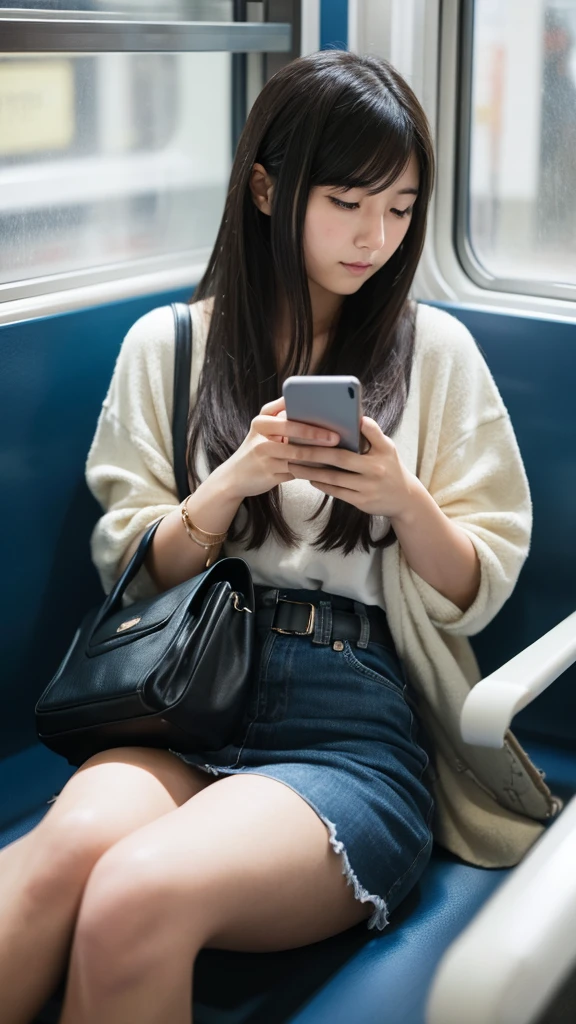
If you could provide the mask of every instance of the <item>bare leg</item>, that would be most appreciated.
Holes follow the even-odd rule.
[[[65,969],[75,921],[84,886],[98,858],[119,840],[155,819],[172,811],[214,781],[167,752],[143,748],[120,748],[102,753],[89,760],[69,781],[42,821],[29,833],[0,852],[0,988],[2,1007],[2,1024],[29,1024],[56,986]]]
[[[372,902],[358,903],[342,872],[342,859],[330,846],[327,828],[309,805],[290,788],[270,778],[249,774],[223,778],[180,808],[121,840],[98,861],[87,883],[76,923],[62,1024],[126,1024],[129,1020],[144,1024],[191,1024],[192,968],[197,952],[204,946],[247,951],[282,950],[312,943],[340,932],[363,920],[375,910]]]

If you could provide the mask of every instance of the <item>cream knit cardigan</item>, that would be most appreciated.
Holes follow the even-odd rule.
[[[508,413],[487,366],[467,328],[445,312],[419,304],[413,370],[409,397],[394,440],[405,466],[421,480],[445,514],[458,523],[474,543],[481,563],[481,584],[475,601],[464,613],[410,568],[398,543],[380,551],[382,595],[394,641],[410,682],[419,694],[421,718],[434,746],[435,840],[471,864],[488,867],[512,866],[518,862],[544,831],[540,822],[553,816],[562,807],[510,731],[501,750],[468,745],[460,738],[459,719],[465,698],[481,674],[467,637],[478,633],[492,620],[513,590],[529,548],[531,525],[531,503],[526,475]],[[174,333],[171,309],[163,306],[140,318],[124,339],[87,459],[85,479],[104,511],[91,537],[91,554],[106,594],[110,591],[127,548],[149,524],[179,504],[173,470],[171,425],[174,360]],[[191,305],[194,341],[190,401],[195,399],[209,321],[209,303]],[[125,604],[157,592],[144,566],[125,595]],[[273,567],[284,550],[270,537],[257,555]],[[346,558],[347,580],[353,579],[355,553]],[[324,560],[343,560],[339,551],[319,555]],[[208,469],[198,460],[202,480]]]

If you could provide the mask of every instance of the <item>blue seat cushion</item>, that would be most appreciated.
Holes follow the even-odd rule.
[[[74,772],[64,759],[54,754],[39,743],[0,761],[0,792],[2,796],[0,804],[0,848],[23,835],[38,823],[47,811],[50,797],[59,792]]]

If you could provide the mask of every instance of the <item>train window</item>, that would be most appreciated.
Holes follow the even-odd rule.
[[[15,298],[144,273],[202,265],[212,248],[222,212],[230,172],[234,136],[274,62],[291,58],[294,3],[275,0],[239,3],[235,0],[162,0],[161,11],[153,0],[19,0],[18,10],[0,0],[0,273],[0,298]],[[272,18],[263,25],[265,10]]]
[[[461,193],[458,244],[463,262],[471,276],[484,287],[572,296],[576,281],[576,0],[477,0],[469,9],[469,21],[464,33],[463,68],[470,68],[461,119],[466,186]]]
[[[83,56],[0,58],[0,280],[0,284],[184,251],[201,252],[212,244],[221,214],[230,166],[230,53],[159,54],[155,53],[106,54]]]

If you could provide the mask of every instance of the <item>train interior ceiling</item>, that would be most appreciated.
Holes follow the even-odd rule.
[[[123,336],[138,317],[157,306],[190,298],[207,262],[220,220],[235,146],[253,100],[274,72],[298,55],[330,47],[386,56],[410,83],[428,113],[439,165],[426,245],[414,285],[414,298],[446,309],[471,329],[511,416],[529,481],[535,511],[531,550],[513,595],[489,626],[471,640],[484,677],[494,672],[545,636],[527,669],[531,684],[510,726],[565,807],[520,865],[511,869],[473,868],[436,844],[429,867],[381,935],[359,926],[321,943],[280,953],[246,954],[203,949],[194,971],[194,1024],[565,1024],[576,1019],[576,932],[565,924],[576,912],[576,661],[576,604],[576,414],[576,0],[164,0],[161,9],[147,0],[23,0],[17,6],[0,0],[0,429],[2,566],[1,693],[6,703],[0,722],[0,845],[4,846],[33,829],[74,769],[36,741],[34,705],[59,666],[84,612],[102,603],[103,593],[89,552],[89,538],[101,511],[83,479],[86,456]],[[46,1005],[36,1024],[56,1024],[62,989]],[[531,940],[514,947],[517,921],[532,921]],[[497,961],[490,956],[496,932],[501,936]]]

